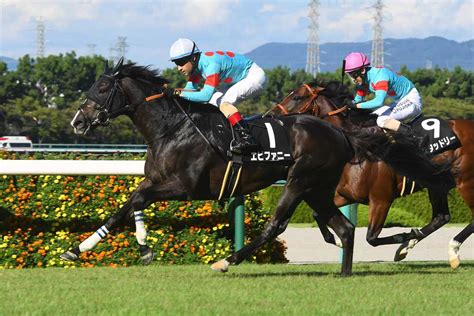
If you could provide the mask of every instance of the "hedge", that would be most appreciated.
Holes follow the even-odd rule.
[[[0,268],[16,268],[61,266],[66,267],[91,266],[124,266],[140,264],[138,245],[135,238],[133,219],[128,218],[123,226],[113,231],[91,251],[81,254],[81,259],[76,263],[67,263],[59,259],[59,254],[87,238],[112,214],[127,200],[130,194],[142,180],[142,177],[124,176],[11,176],[2,175],[0,179]],[[227,256],[232,252],[233,234],[228,212],[215,202],[209,201],[181,202],[172,201],[156,202],[144,211],[148,233],[147,241],[156,254],[156,261],[168,264],[197,263],[209,263]],[[256,193],[245,197],[245,234],[247,242],[262,231],[271,214],[261,207],[262,202]],[[286,248],[282,241],[277,240],[265,245],[249,259],[255,262],[287,262],[284,253]],[[69,158],[84,159],[83,155],[36,155],[27,156],[2,152],[0,159],[32,159],[36,158],[59,159]],[[139,156],[120,155],[121,159],[143,159]],[[110,156],[91,156],[86,159],[110,159]]]
[[[425,225],[431,220],[432,210],[426,189],[408,196],[396,199],[392,205],[385,223],[385,227],[401,226],[410,227],[415,227]],[[456,190],[451,190],[448,199],[451,216],[451,223],[467,223],[471,221],[471,212],[469,208]],[[276,206],[279,198],[283,190],[283,187],[270,187],[260,192],[260,196],[263,201],[263,207],[272,213]],[[312,214],[312,210],[307,204],[303,202],[298,207],[290,222],[293,223],[315,223]],[[368,224],[368,207],[365,205],[358,205],[358,221],[357,226],[365,228]]]

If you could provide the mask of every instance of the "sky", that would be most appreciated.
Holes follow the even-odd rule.
[[[163,69],[173,67],[169,59],[169,46],[180,37],[193,39],[201,50],[222,50],[246,53],[268,42],[303,43],[308,39],[309,13],[308,0],[115,0],[0,0],[1,12],[0,56],[16,58],[26,55],[36,56],[36,27],[39,16],[45,23],[45,55],[75,51],[77,55],[99,54],[109,58],[115,54],[111,49],[115,46],[119,37],[126,37],[127,49],[126,57],[142,65],[150,65]],[[440,36],[460,42],[474,39],[474,0],[383,0],[383,38],[425,38],[429,36]],[[320,44],[331,42],[358,42],[371,40],[375,11],[372,7],[376,0],[319,0],[319,32]]]

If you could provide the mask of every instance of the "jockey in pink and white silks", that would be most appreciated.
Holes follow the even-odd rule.
[[[183,91],[171,88],[166,89],[164,93],[168,95],[177,95],[190,101],[208,103],[217,106],[228,119],[235,132],[236,142],[231,149],[236,152],[245,152],[257,150],[259,147],[248,130],[246,123],[235,106],[239,102],[249,97],[255,96],[265,88],[267,79],[263,70],[255,63],[243,55],[227,51],[213,51],[201,52],[192,40],[179,38],[170,48],[170,60],[176,64],[179,71],[188,77],[188,81]],[[204,79],[203,89],[199,89],[198,84]]]
[[[367,56],[362,53],[354,52],[345,57],[345,72],[349,75],[356,85],[357,92],[352,104],[348,106],[354,109],[375,109],[372,113],[378,116],[376,122],[379,127],[396,131],[411,132],[411,128],[403,123],[409,123],[422,114],[422,101],[419,93],[412,82],[407,78],[392,71],[384,67],[371,67]],[[371,100],[365,101],[365,96],[370,92],[374,93],[375,97]],[[384,101],[389,96],[394,102],[384,106]]]

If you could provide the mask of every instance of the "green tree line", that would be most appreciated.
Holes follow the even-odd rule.
[[[106,60],[103,56],[78,56],[73,52],[63,54],[34,59],[27,55],[20,58],[17,70],[9,71],[5,63],[0,62],[0,135],[26,135],[32,137],[34,143],[143,143],[143,139],[128,118],[124,117],[117,118],[108,128],[98,128],[86,137],[76,136],[69,124],[74,114],[86,96],[86,92],[103,71]],[[445,118],[461,118],[474,119],[473,73],[458,67],[452,70],[436,68],[410,71],[405,66],[400,72],[413,81],[422,94],[424,100],[425,114],[435,114]],[[250,115],[265,112],[282,99],[290,92],[302,84],[311,82],[315,79],[303,70],[292,71],[284,66],[267,70],[268,86],[259,96],[245,101],[238,106],[243,114]],[[186,79],[175,69],[166,69],[161,72],[162,76],[170,80],[170,86],[183,87]],[[340,69],[334,72],[321,73],[317,79],[330,80],[340,80]],[[351,84],[346,77],[345,84]]]

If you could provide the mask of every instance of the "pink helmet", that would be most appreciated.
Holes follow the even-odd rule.
[[[361,69],[365,67],[370,66],[370,63],[367,56],[365,54],[358,52],[352,52],[345,57],[345,72],[348,73]]]

